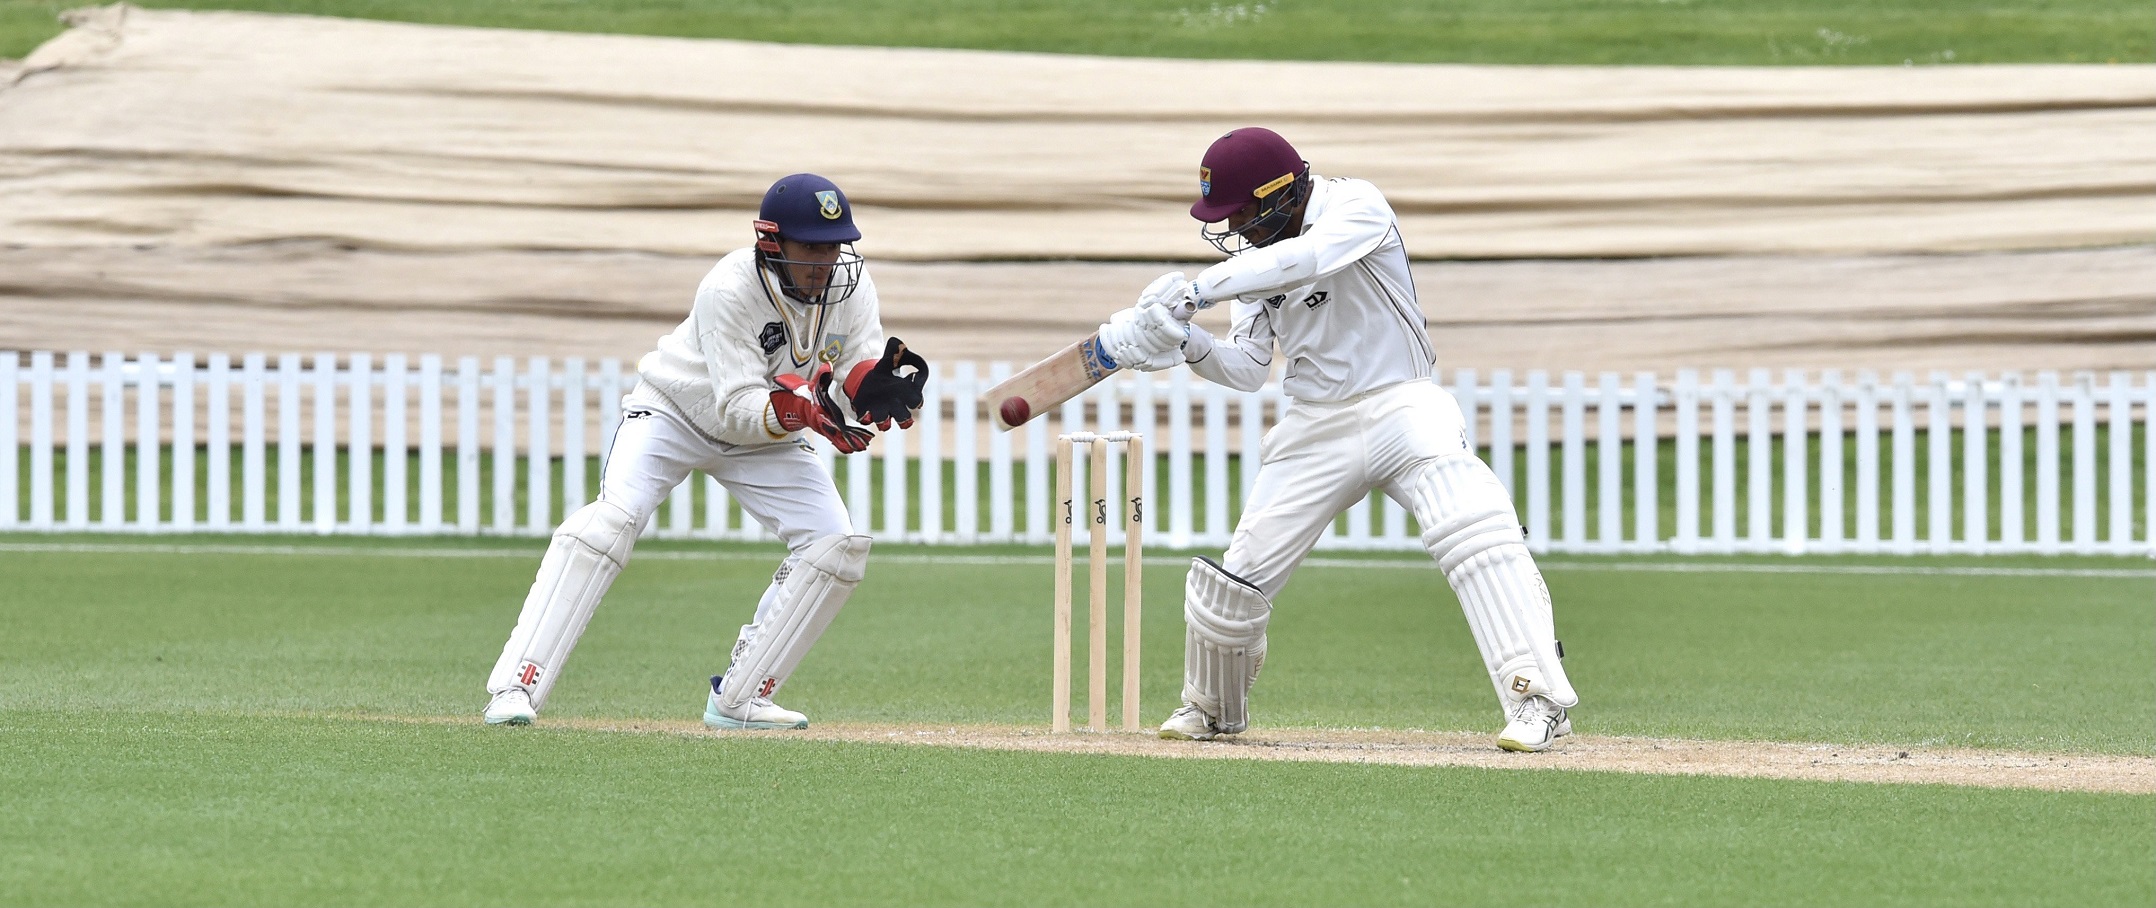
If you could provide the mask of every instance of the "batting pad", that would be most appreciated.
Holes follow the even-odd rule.
[[[755,640],[730,664],[721,686],[720,707],[726,710],[739,710],[753,698],[773,696],[838,613],[864,575],[871,537],[860,535],[830,535],[805,547],[781,584],[780,596],[766,626],[755,635]]]
[[[1578,702],[1560,660],[1549,593],[1527,547],[1508,495],[1493,472],[1480,459],[1464,454],[1441,457],[1424,469],[1412,483],[1415,514],[1425,529],[1421,540],[1446,575],[1456,594],[1502,703],[1509,704],[1539,693],[1567,709]]]
[[[561,667],[586,626],[597,605],[627,561],[637,535],[636,521],[623,508],[598,500],[577,510],[557,528],[524,604],[516,626],[488,681],[490,694],[519,687],[528,691],[535,710],[543,706]]]
[[[1248,694],[1261,669],[1266,653],[1266,627],[1273,606],[1255,586],[1225,571],[1221,566],[1203,557],[1194,559],[1186,581],[1186,681],[1182,698],[1214,717],[1222,733],[1235,734],[1247,728]]]

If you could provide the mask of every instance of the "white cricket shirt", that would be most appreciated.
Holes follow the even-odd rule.
[[[857,363],[880,355],[886,342],[875,288],[864,267],[859,285],[847,300],[826,306],[804,306],[784,297],[757,265],[753,248],[742,248],[722,258],[699,283],[690,315],[638,362],[642,386],[672,405],[692,426],[715,442],[737,446],[789,442],[798,434],[779,431],[768,408],[774,375],[789,373],[807,377],[818,362],[831,362],[836,372],[833,394],[851,418],[850,403],[839,386]]]
[[[1405,381],[1429,378],[1435,361],[1396,217],[1378,189],[1367,181],[1344,178],[1326,179],[1315,175],[1301,234],[1262,248],[1249,249],[1202,271],[1195,280],[1201,298],[1231,301],[1231,336],[1218,339],[1193,328],[1185,353],[1194,372],[1211,381],[1246,391],[1260,387],[1269,376],[1275,345],[1284,359],[1283,392],[1298,400],[1337,401]]]

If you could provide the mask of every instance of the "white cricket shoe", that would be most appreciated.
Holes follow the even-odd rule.
[[[1543,695],[1530,695],[1511,708],[1508,723],[1498,739],[1498,745],[1505,750],[1519,752],[1545,752],[1557,738],[1572,733],[1567,711]]]
[[[711,689],[703,719],[705,725],[715,730],[750,730],[803,729],[808,727],[808,719],[805,714],[780,707],[767,698],[753,698],[737,711],[724,710],[720,704],[719,694],[723,676],[712,676]]]
[[[513,688],[494,695],[483,713],[486,724],[521,726],[530,725],[537,716],[528,692],[520,688]]]
[[[1223,733],[1217,722],[1200,708],[1186,702],[1169,717],[1159,728],[1158,734],[1161,739],[1203,741],[1212,740]]]

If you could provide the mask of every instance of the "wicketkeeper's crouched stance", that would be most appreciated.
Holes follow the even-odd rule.
[[[1099,342],[1118,364],[1151,372],[1185,363],[1207,380],[1249,392],[1267,381],[1276,344],[1286,360],[1282,388],[1292,403],[1262,445],[1262,469],[1221,563],[1197,558],[1186,582],[1186,678],[1182,707],[1160,727],[1161,737],[1205,740],[1247,728],[1247,697],[1264,661],[1271,603],[1335,517],[1376,488],[1412,511],[1423,530],[1422,542],[1450,580],[1489,671],[1506,723],[1498,743],[1507,750],[1540,751],[1571,730],[1567,711],[1578,701],[1560,660],[1548,591],[1529,553],[1507,492],[1492,471],[1466,446],[1462,413],[1452,395],[1430,380],[1435,362],[1396,218],[1377,188],[1363,180],[1316,178],[1288,142],[1267,129],[1235,129],[1211,145],[1200,169],[1200,198],[1191,208],[1206,237],[1231,257],[1188,280],[1180,273],[1165,275],[1099,330]],[[1192,313],[1217,301],[1231,301],[1232,337],[1219,339],[1188,323]]]
[[[715,729],[806,728],[807,716],[775,705],[771,700],[864,577],[870,537],[856,534],[828,473],[799,433],[814,430],[844,452],[862,451],[873,436],[868,427],[911,426],[928,373],[925,361],[882,331],[875,289],[852,245],[859,237],[847,198],[828,179],[797,173],[773,184],[761,203],[754,246],[725,256],[701,281],[691,314],[639,362],[640,382],[628,396],[596,501],[572,513],[556,530],[515,627],[488,680],[487,724],[523,725],[535,720],[599,601],[626,564],[641,526],[673,489],[696,470],[716,478],[751,517],[776,534],[790,549],[732,648],[729,668],[711,680],[703,721]],[[831,389],[836,374],[846,376],[839,394]]]

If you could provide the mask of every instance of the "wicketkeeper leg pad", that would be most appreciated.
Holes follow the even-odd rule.
[[[518,687],[528,691],[534,710],[543,706],[562,666],[604,594],[625,566],[636,539],[638,520],[617,505],[601,500],[578,509],[557,528],[523,606],[517,624],[489,679],[488,688],[492,694]]]
[[[1421,541],[1442,569],[1455,592],[1502,703],[1508,706],[1536,693],[1568,708],[1578,703],[1561,661],[1548,589],[1525,544],[1522,529],[1503,486],[1485,463],[1470,455],[1451,455],[1431,461],[1410,484],[1416,517],[1425,528]]]
[[[1266,626],[1273,606],[1256,586],[1228,572],[1218,564],[1203,557],[1194,559],[1186,581],[1186,678],[1182,698],[1213,716],[1223,734],[1241,733],[1248,726],[1247,696],[1263,665],[1266,652]]]
[[[871,537],[859,535],[830,535],[807,545],[789,562],[767,620],[753,634],[743,633],[748,645],[738,647],[721,686],[720,707],[738,711],[755,697],[772,697],[839,612],[864,575]]]

